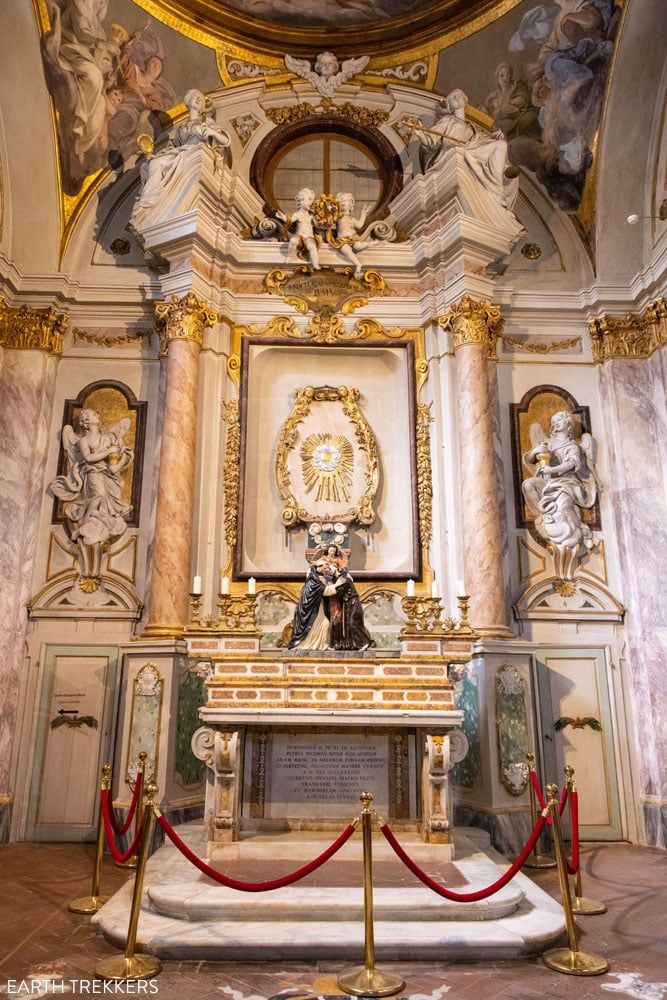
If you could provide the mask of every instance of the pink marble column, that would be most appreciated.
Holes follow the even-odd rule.
[[[0,491],[0,726],[0,801],[11,802],[11,770],[17,706],[25,657],[25,637],[28,618],[27,607],[32,591],[32,573],[44,485],[44,475],[57,369],[67,318],[57,316],[52,310],[11,309],[0,299]]]
[[[439,320],[441,327],[452,332],[456,359],[456,375],[465,581],[470,595],[470,619],[475,628],[484,635],[502,637],[512,635],[507,626],[503,573],[502,523],[495,466],[493,400],[489,387],[489,365],[495,361],[495,345],[502,323],[498,307],[464,296],[459,303],[451,307]]]
[[[156,316],[161,335],[161,351],[166,369],[152,559],[148,617],[144,635],[151,637],[172,637],[179,634],[189,619],[189,594],[191,587],[192,528],[194,516],[195,463],[199,361],[204,329],[217,321],[217,314],[191,292],[180,299],[174,295],[170,301],[156,304]]]

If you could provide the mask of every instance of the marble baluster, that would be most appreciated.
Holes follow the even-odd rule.
[[[452,332],[456,361],[456,378],[463,531],[465,580],[471,596],[470,621],[483,635],[505,637],[511,634],[507,626],[503,565],[502,521],[495,465],[493,399],[489,386],[489,366],[495,358],[495,344],[502,327],[499,307],[465,296],[438,319],[441,327]]]
[[[177,296],[156,305],[157,324],[161,335],[161,353],[166,370],[153,545],[148,620],[143,634],[150,637],[174,637],[188,622],[191,579],[192,527],[194,520],[195,466],[199,359],[205,329],[216,322],[218,314],[190,292],[181,298]]]
[[[0,446],[2,450],[0,465],[0,621],[2,625],[0,632],[0,797],[11,797],[11,776],[14,736],[22,666],[24,662],[28,604],[32,593],[32,574],[43,493],[43,483],[58,364],[68,317],[57,316],[53,310],[39,310],[26,307],[11,309],[0,299],[0,395],[3,405],[0,409]]]

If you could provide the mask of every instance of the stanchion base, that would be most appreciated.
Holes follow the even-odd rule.
[[[602,975],[609,970],[609,963],[601,956],[580,951],[573,951],[567,948],[558,948],[546,951],[543,955],[543,959],[546,965],[553,970],[568,974],[584,976]]]
[[[397,993],[404,987],[405,983],[402,977],[394,973],[376,969],[367,969],[363,967],[357,967],[340,974],[337,981],[340,988],[345,992],[354,996],[385,997]]]
[[[123,956],[114,956],[99,962],[95,969],[96,976],[106,980],[124,981],[141,980],[151,978],[161,971],[162,967],[161,961],[153,955],[138,954],[130,958]]]
[[[524,863],[523,867],[538,869],[549,869],[556,868],[557,864],[556,860],[543,855],[533,855]]]
[[[69,903],[67,909],[71,912],[79,914],[95,914],[107,901],[107,897],[95,896],[88,896],[79,898]]]
[[[134,855],[125,862],[114,861],[115,866],[124,869],[135,870],[137,867],[137,855]]]
[[[587,897],[575,897],[572,901],[572,909],[575,914],[586,915],[590,915],[601,914],[607,912],[607,908],[605,904],[599,901],[594,900]]]

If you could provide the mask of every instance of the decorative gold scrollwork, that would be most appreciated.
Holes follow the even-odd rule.
[[[227,425],[227,435],[223,470],[225,539],[231,555],[237,540],[238,507],[239,503],[240,445],[240,428],[238,399],[223,404],[223,419]]]
[[[288,458],[299,442],[299,427],[310,413],[314,403],[325,401],[341,403],[343,412],[352,424],[359,447],[366,457],[366,467],[364,471],[365,488],[355,505],[344,511],[328,512],[331,519],[345,523],[356,522],[366,525],[371,524],[375,518],[373,503],[379,484],[379,461],[377,444],[374,434],[359,407],[360,394],[358,389],[346,386],[334,387],[327,386],[319,387],[309,386],[295,390],[295,404],[281,431],[277,447],[276,466],[276,479],[282,504],[281,518],[284,525],[288,527],[317,520],[323,514],[309,511],[299,503],[293,492]]]
[[[443,330],[452,332],[455,351],[464,346],[472,344],[486,345],[489,358],[496,358],[496,339],[502,334],[503,322],[499,307],[484,301],[478,301],[466,295],[462,297],[461,301],[451,306],[448,311],[438,317],[438,323]]]
[[[594,363],[598,364],[610,359],[646,359],[667,342],[667,299],[660,297],[648,305],[640,315],[628,315],[617,317],[606,315],[593,320],[589,325],[589,332],[591,337]]]
[[[66,314],[59,314],[51,307],[47,309],[37,309],[27,305],[16,308],[9,307],[4,297],[0,295],[0,346],[10,350],[40,350],[52,355],[58,356],[62,355],[63,337],[68,325],[69,319]]]

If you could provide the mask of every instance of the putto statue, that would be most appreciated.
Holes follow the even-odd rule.
[[[140,168],[142,186],[131,216],[131,224],[137,230],[154,223],[175,210],[184,210],[183,200],[188,197],[191,179],[188,175],[192,151],[204,144],[214,149],[225,149],[231,144],[229,135],[206,110],[206,99],[202,92],[192,88],[185,94],[184,101],[188,110],[188,118],[177,126],[173,135],[166,147],[157,153],[152,153],[152,142],[146,137],[139,137],[148,141],[141,147],[147,156]]]
[[[333,52],[325,51],[316,56],[313,69],[309,60],[299,59],[286,54],[284,58],[285,65],[290,71],[310,83],[322,97],[332,98],[338,88],[356,74],[361,72],[368,64],[370,57],[366,56],[347,59],[341,64]]]
[[[288,644],[290,649],[309,650],[365,650],[376,644],[364,625],[363,608],[351,575],[347,570],[345,557],[338,545],[332,545],[315,553],[296,607],[292,629],[292,636]]]
[[[99,414],[93,409],[83,408],[78,416],[78,434],[70,424],[62,429],[62,442],[67,458],[67,473],[54,479],[49,485],[53,494],[64,502],[64,511],[71,539],[76,543],[79,558],[80,574],[79,585],[84,592],[93,592],[99,588],[102,556],[111,542],[123,535],[132,512],[132,506],[123,502],[121,473],[134,461],[134,451],[123,442],[130,427],[130,419],[124,418],[107,431],[103,426]]]
[[[320,248],[324,243],[355,267],[354,276],[359,279],[363,273],[362,263],[356,254],[384,242],[393,242],[397,237],[393,216],[366,224],[368,208],[364,206],[356,218],[354,214],[355,200],[350,192],[340,192],[335,196],[323,194],[316,198],[313,189],[303,188],[295,195],[295,212],[288,216],[280,210],[258,221],[249,232],[253,239],[277,239],[288,242],[288,259],[293,260],[298,257],[308,260],[313,270],[320,270]]]
[[[452,90],[441,108],[435,123],[427,127],[422,123],[412,125],[413,130],[417,133],[420,145],[420,162],[424,173],[436,167],[447,150],[460,145],[463,150],[465,163],[480,186],[504,208],[510,210],[518,194],[518,177],[507,178],[506,172],[509,165],[507,155],[507,139],[500,130],[489,134],[466,119],[465,108],[468,102],[467,95],[460,89]]]
[[[557,576],[563,580],[572,580],[578,563],[581,547],[590,550],[595,546],[590,527],[582,521],[581,510],[593,508],[601,487],[595,467],[595,444],[591,434],[583,433],[578,443],[574,438],[574,419],[569,411],[558,411],[551,417],[551,435],[548,439],[539,422],[531,425],[530,434],[533,447],[522,456],[524,464],[534,474],[523,482],[522,491],[528,507],[535,516],[535,526],[540,535],[553,546]]]

